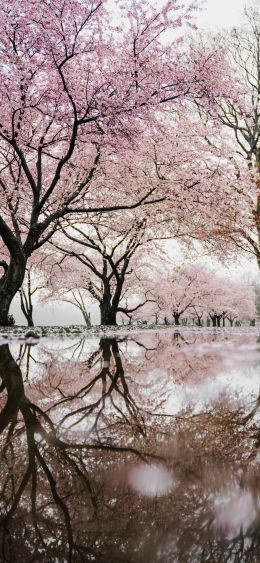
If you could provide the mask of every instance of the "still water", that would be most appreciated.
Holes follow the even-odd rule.
[[[0,561],[13,563],[42,562],[153,563],[260,562],[260,420],[260,339],[257,332],[202,331],[149,331],[112,338],[42,338],[36,347],[15,341],[0,345],[0,430],[1,436]]]

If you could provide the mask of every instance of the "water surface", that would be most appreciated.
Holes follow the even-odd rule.
[[[260,340],[257,332],[167,330],[159,332],[145,332],[109,338],[42,338],[37,347],[16,342],[1,345],[0,350],[1,516],[0,561],[23,563],[32,561],[59,562],[137,563],[258,562],[260,558],[260,513],[259,432]]]

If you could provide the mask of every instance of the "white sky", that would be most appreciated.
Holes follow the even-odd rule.
[[[236,26],[240,24],[243,13],[244,6],[248,6],[250,4],[250,0],[204,0],[203,3],[204,8],[197,16],[197,23],[200,27],[205,28],[211,30],[215,30],[222,27],[230,28]]]

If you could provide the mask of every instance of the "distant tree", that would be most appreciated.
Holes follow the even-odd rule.
[[[183,318],[192,320],[195,312],[198,325],[202,326],[202,319],[210,318],[214,327],[220,326],[221,321],[229,320],[232,327],[235,320],[251,320],[255,318],[256,312],[254,291],[248,282],[236,281],[205,268],[202,264],[185,264],[182,266],[171,269],[162,268],[157,270],[157,276],[151,291],[155,297],[157,306],[152,309],[159,311],[162,317],[168,318],[172,315],[175,325],[180,325]]]
[[[33,298],[37,292],[41,291],[46,289],[46,280],[43,271],[39,268],[39,264],[33,264],[29,263],[26,268],[25,277],[22,285],[19,291],[21,309],[27,321],[29,327],[34,327],[33,315],[33,311],[34,307]]]
[[[84,225],[80,224],[69,224],[66,230],[63,230],[63,238],[60,237],[59,242],[53,242],[52,245],[56,250],[57,267],[53,269],[50,279],[49,289],[51,298],[59,299],[70,302],[82,309],[87,293],[93,301],[99,303],[101,324],[106,325],[115,325],[119,314],[129,318],[148,302],[153,300],[148,287],[146,289],[142,271],[142,258],[144,261],[144,246],[147,246],[146,252],[151,252],[149,229],[145,229],[147,221],[145,217],[141,221],[135,220],[128,226],[123,227],[115,216],[114,223],[109,219],[104,219]],[[130,305],[131,297],[137,297],[137,303]]]
[[[179,326],[183,316],[192,316],[194,308],[198,313],[200,309],[203,313],[203,305],[206,298],[209,298],[210,290],[208,283],[210,273],[199,265],[184,264],[183,266],[175,267],[172,270],[164,272],[165,278],[162,272],[158,272],[156,287],[154,291],[158,296],[158,305],[164,316],[173,318],[175,325]]]

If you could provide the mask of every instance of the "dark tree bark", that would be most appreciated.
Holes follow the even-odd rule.
[[[122,285],[119,283],[116,284],[116,288],[113,295],[111,289],[111,285],[108,273],[107,263],[104,260],[103,269],[103,288],[102,295],[100,299],[100,305],[101,325],[117,325],[116,319],[118,308],[122,290]],[[116,281],[119,282],[119,280]]]
[[[105,302],[100,303],[101,325],[111,325],[113,326],[117,324],[116,319],[116,315],[117,311],[107,304],[105,299]]]
[[[20,253],[16,252],[14,258],[11,258],[9,266],[5,270],[4,275],[0,279],[0,326],[7,326],[9,323],[9,311],[11,303],[14,297],[19,290],[22,284],[25,275],[26,263],[26,257],[21,248]]]
[[[30,293],[28,291],[28,295],[27,297],[22,287],[20,290],[20,299],[21,309],[27,321],[28,327],[34,327],[33,316],[33,306]]]
[[[175,325],[178,326],[180,325],[180,313],[174,312],[173,314]]]
[[[215,315],[210,315],[211,321],[212,319],[213,327],[220,327],[221,325],[222,313],[221,315],[213,314]]]

